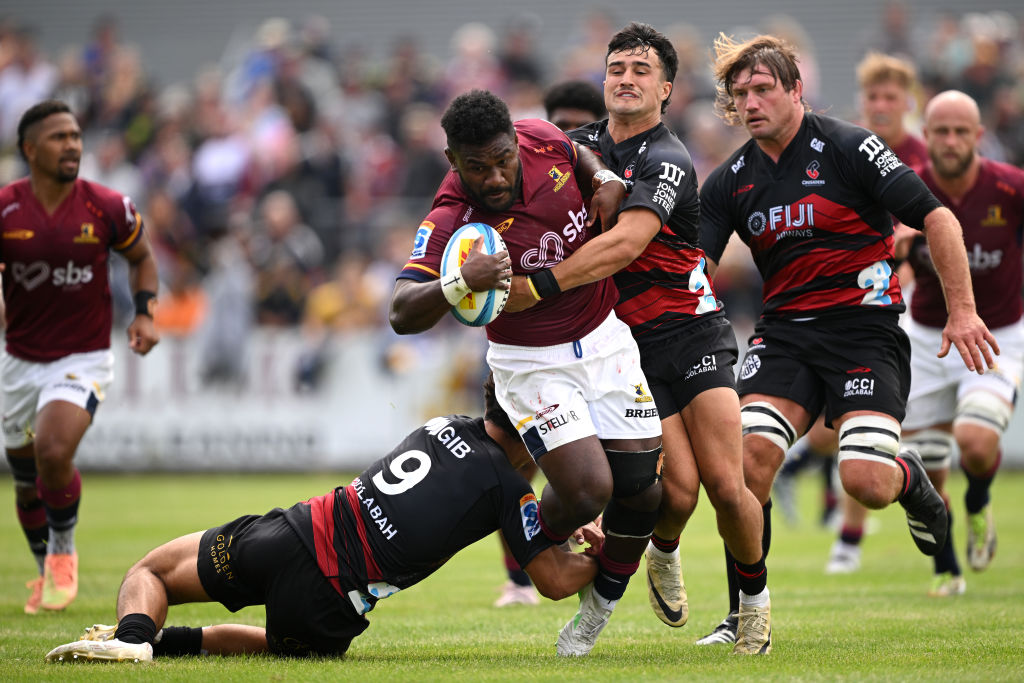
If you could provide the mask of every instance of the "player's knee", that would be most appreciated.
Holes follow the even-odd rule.
[[[662,449],[660,445],[649,450],[625,451],[605,449],[612,477],[613,484],[612,497],[618,499],[637,499],[639,506],[641,498],[648,503],[653,502],[652,510],[656,510],[660,503],[661,493],[661,485],[655,486],[659,482]]]
[[[613,498],[609,503],[604,513],[603,524],[609,536],[615,536],[639,539],[646,539],[652,534],[658,519],[658,512],[657,505],[652,509],[644,509],[638,506],[634,507],[635,496],[632,501],[625,501]]]
[[[973,425],[993,431],[998,435],[1002,435],[1008,426],[1013,410],[1013,406],[992,392],[983,390],[977,390],[966,393],[958,402],[953,423],[955,429],[963,425]]]
[[[788,419],[772,403],[759,401],[744,405],[741,409],[741,422],[744,439],[744,448],[765,452],[778,451],[776,457],[780,463],[785,453],[795,443],[797,436],[796,431]]]
[[[738,510],[741,504],[741,497],[746,493],[746,485],[742,476],[738,472],[734,477],[719,477],[719,478],[702,482],[712,505],[717,512],[726,512],[730,510]]]
[[[36,460],[40,475],[45,479],[48,473],[61,470],[69,465],[74,455],[74,449],[62,439],[41,437],[35,441],[35,450]]]
[[[902,442],[904,446],[914,448],[919,454],[926,469],[930,472],[949,469],[955,444],[953,435],[945,431],[934,429],[926,429],[903,438]]]
[[[878,463],[896,467],[895,459],[899,452],[901,429],[899,422],[888,416],[876,414],[872,415],[858,415],[845,420],[839,431],[838,454],[838,462],[859,461]]]

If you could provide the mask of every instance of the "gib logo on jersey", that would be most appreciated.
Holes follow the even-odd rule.
[[[776,235],[776,241],[785,237],[811,237],[814,224],[814,203],[800,202],[794,205],[786,205],[771,207],[766,214],[760,211],[756,211],[749,216],[747,222],[748,229],[753,236],[759,236],[764,233],[766,228]]]
[[[540,532],[539,511],[539,504],[534,494],[530,493],[523,496],[519,501],[520,507],[520,514],[525,538],[528,542]]]
[[[66,266],[51,270],[48,263],[41,261],[37,261],[30,264],[14,263],[11,267],[11,274],[14,280],[22,285],[27,291],[31,291],[49,279],[54,287],[73,287],[89,283],[93,278],[92,265],[87,265],[79,267],[69,260]]]

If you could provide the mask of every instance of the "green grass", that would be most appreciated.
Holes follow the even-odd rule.
[[[706,497],[683,537],[685,577],[689,593],[690,623],[672,630],[653,617],[642,580],[634,579],[590,658],[563,662],[553,655],[556,633],[575,611],[575,600],[499,610],[490,607],[504,578],[496,539],[487,539],[460,554],[426,582],[382,602],[370,616],[372,627],[354,643],[344,660],[286,661],[268,657],[163,659],[150,666],[46,664],[42,656],[52,647],[76,638],[87,624],[113,621],[115,594],[124,571],[149,549],[178,535],[325,492],[347,475],[123,476],[86,475],[78,539],[81,561],[79,598],[64,612],[24,616],[25,582],[35,570],[13,513],[13,486],[0,487],[0,539],[0,680],[69,680],[126,679],[237,681],[262,680],[565,680],[690,680],[1020,680],[1024,675],[1024,610],[1024,518],[1015,512],[1024,496],[1024,473],[1003,472],[993,488],[1001,547],[992,568],[981,574],[967,573],[967,594],[942,601],[926,597],[932,562],[915,551],[898,505],[875,515],[881,528],[865,539],[862,571],[848,576],[824,576],[823,567],[834,534],[816,526],[818,477],[804,477],[799,488],[803,525],[787,528],[777,510],[768,574],[773,603],[773,654],[763,658],[734,658],[726,646],[696,647],[692,642],[719,622],[727,610],[721,547]],[[248,608],[234,615],[215,604],[172,607],[168,623],[198,625],[221,622],[263,624],[262,609]],[[954,475],[951,488],[958,520],[954,533],[958,551],[963,555],[962,476]]]

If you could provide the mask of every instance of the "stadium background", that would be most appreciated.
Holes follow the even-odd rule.
[[[931,0],[906,1],[907,36],[893,36],[891,2],[827,3],[807,1],[680,3],[637,0],[624,9],[523,0],[510,4],[439,0],[425,10],[398,0],[361,3],[305,0],[284,6],[267,1],[181,0],[175,3],[51,0],[45,3],[7,0],[0,14],[0,182],[24,173],[10,137],[19,101],[48,76],[14,74],[9,57],[25,44],[35,44],[36,64],[52,64],[49,91],[72,100],[87,131],[82,173],[136,197],[156,244],[164,283],[161,344],[144,360],[130,354],[123,342],[128,293],[114,292],[120,316],[113,335],[118,378],[78,454],[83,469],[287,469],[356,468],[389,449],[400,436],[432,414],[477,411],[484,334],[448,322],[428,334],[398,339],[387,326],[386,307],[393,277],[409,252],[412,234],[445,167],[437,118],[452,95],[475,83],[500,91],[518,116],[538,115],[542,88],[570,76],[593,77],[611,33],[630,19],[649,21],[674,37],[684,59],[669,119],[692,151],[701,178],[737,140],[710,116],[707,52],[715,33],[784,32],[800,44],[812,105],[840,117],[856,118],[854,66],[866,49],[897,49],[918,62],[926,88],[961,87],[980,98],[990,132],[984,152],[1018,164],[1024,162],[1024,12],[1018,2],[973,2],[969,8]],[[717,279],[741,338],[756,310],[756,278],[742,261]],[[1006,463],[1024,464],[1024,426],[1018,414],[1005,441]],[[111,28],[109,50],[95,37],[100,26]]]

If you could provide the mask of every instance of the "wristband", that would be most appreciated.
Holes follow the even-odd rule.
[[[154,292],[146,290],[138,290],[133,296],[135,311],[135,315],[144,315],[151,318],[153,317],[157,296]]]
[[[441,283],[442,292],[445,298],[451,306],[456,306],[471,290],[462,277],[460,268],[456,268],[449,271]]]
[[[547,298],[561,293],[561,290],[554,275],[550,269],[544,269],[528,275],[532,289],[540,299]]]
[[[538,292],[532,280],[527,276],[527,282],[529,289],[531,293],[534,297],[538,301],[542,299],[541,295]]]
[[[599,180],[603,186],[603,184],[611,181],[615,181],[621,183],[625,188],[626,186],[625,181],[611,170],[609,169],[601,169],[594,174],[592,178]]]

